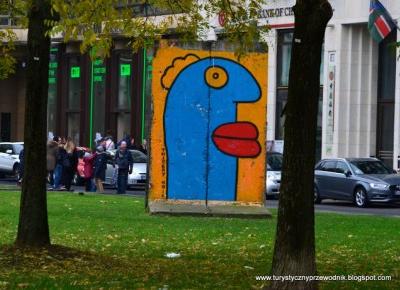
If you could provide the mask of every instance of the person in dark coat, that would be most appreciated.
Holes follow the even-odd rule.
[[[76,172],[77,167],[78,163],[78,155],[75,144],[72,140],[68,140],[64,147],[65,151],[65,154],[63,160],[62,178],[62,182],[65,187],[66,190],[70,191],[71,189],[72,181]]]
[[[102,146],[98,146],[96,150],[96,155],[94,163],[94,176],[96,185],[98,192],[104,192],[103,182],[105,181],[106,170],[107,168],[108,154],[104,151],[104,147]]]
[[[122,141],[120,147],[117,151],[115,155],[115,163],[117,164],[118,168],[117,189],[117,193],[120,194],[125,194],[126,192],[128,181],[128,175],[132,173],[133,165],[133,158],[130,151],[127,148],[127,143],[126,141]]]
[[[47,143],[47,149],[46,156],[47,162],[48,180],[51,187],[54,187],[54,172],[56,165],[58,146],[58,142],[57,142],[53,140]]]
[[[126,134],[117,144],[118,149],[121,146],[122,142],[125,142],[129,148],[129,145],[131,141],[131,136],[128,134]]]
[[[63,182],[63,166],[66,155],[67,154],[65,149],[61,142],[58,143],[58,148],[56,152],[56,163],[54,171],[54,184],[53,189],[56,190],[60,190]]]
[[[140,145],[138,150],[145,154],[146,155],[148,155],[148,153],[147,140],[145,139],[143,139],[143,141],[141,145]]]
[[[18,184],[21,184],[23,179],[24,174],[25,160],[25,156],[24,158],[25,152],[25,151],[23,148],[20,152],[19,157],[20,162],[19,167],[19,176],[17,176],[18,180],[17,179]]]
[[[137,144],[134,137],[130,137],[129,143],[127,142],[128,145],[127,146],[128,150],[141,150],[142,146],[141,148],[141,145]]]

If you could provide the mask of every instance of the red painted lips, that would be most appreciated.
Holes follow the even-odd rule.
[[[257,127],[253,123],[247,122],[238,122],[234,123],[227,123],[220,126],[213,132],[212,138],[217,148],[224,153],[232,156],[245,158],[249,158],[258,156],[261,152],[261,147],[257,139],[259,134]]]

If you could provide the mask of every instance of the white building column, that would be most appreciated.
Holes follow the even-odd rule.
[[[334,105],[336,85],[336,57],[337,59],[336,50],[336,34],[337,30],[335,25],[328,25],[325,35],[324,53],[323,55],[324,61],[323,74],[324,78],[323,83],[323,95],[322,118],[322,138],[321,159],[334,157],[334,148],[333,139],[335,114]]]
[[[396,79],[395,100],[394,125],[394,140],[393,161],[393,167],[394,169],[398,169],[398,157],[400,154],[400,62],[398,58],[399,56],[397,53],[396,70]],[[397,32],[397,40],[399,43],[400,39],[400,32]]]
[[[335,113],[334,148],[334,157],[368,157],[375,154],[376,150],[376,128],[377,108],[378,54],[378,46],[372,39],[369,34],[366,24],[352,24],[350,25],[341,25],[337,32],[337,55]]]
[[[267,38],[268,48],[268,98],[267,105],[267,140],[272,141],[270,140],[275,140],[276,114],[276,96],[277,86],[276,88],[277,80],[277,34],[278,34],[276,29],[271,29],[268,34]]]

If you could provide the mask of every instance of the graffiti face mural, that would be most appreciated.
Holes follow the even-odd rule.
[[[162,122],[163,135],[161,140],[152,141],[152,148],[160,148],[162,153],[161,166],[157,166],[152,162],[152,170],[161,171],[163,183],[163,198],[174,200],[198,200],[237,201],[240,194],[242,179],[252,182],[264,183],[264,178],[250,180],[248,172],[242,174],[246,167],[240,164],[242,160],[248,160],[247,168],[251,171],[257,169],[265,170],[265,166],[260,165],[260,160],[265,158],[262,153],[265,152],[265,101],[266,97],[259,82],[251,71],[242,64],[229,57],[219,56],[200,57],[198,53],[189,53],[184,56],[175,56],[168,67],[164,68],[158,84],[166,93],[161,102],[163,106],[162,117],[154,116],[153,121],[152,140],[155,133],[160,133],[157,129],[157,125]],[[263,112],[263,117],[257,117],[243,118],[240,113],[241,106],[248,105],[252,108],[264,106],[263,110],[245,111],[248,115]],[[249,172],[257,176],[262,176],[258,172]],[[265,187],[258,184],[260,191]],[[152,183],[158,182],[153,178]],[[157,157],[153,155],[152,160]]]
[[[238,158],[245,157],[256,157],[260,152],[260,146],[258,142],[258,128],[252,123],[237,122],[237,104],[248,102],[256,102],[260,97],[261,93],[258,83],[251,74],[241,65],[230,60],[219,58],[205,58],[191,64],[181,71],[173,83],[168,93],[164,118],[166,143],[168,162],[167,194],[170,199],[225,200],[235,200],[236,193],[237,163]]]

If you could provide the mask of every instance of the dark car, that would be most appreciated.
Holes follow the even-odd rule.
[[[373,158],[347,158],[343,159],[325,159],[318,162],[315,168],[315,202],[318,203],[325,199],[345,200],[352,201],[359,207],[366,207],[370,203],[388,203],[400,201],[400,175],[397,174],[380,160]]]

